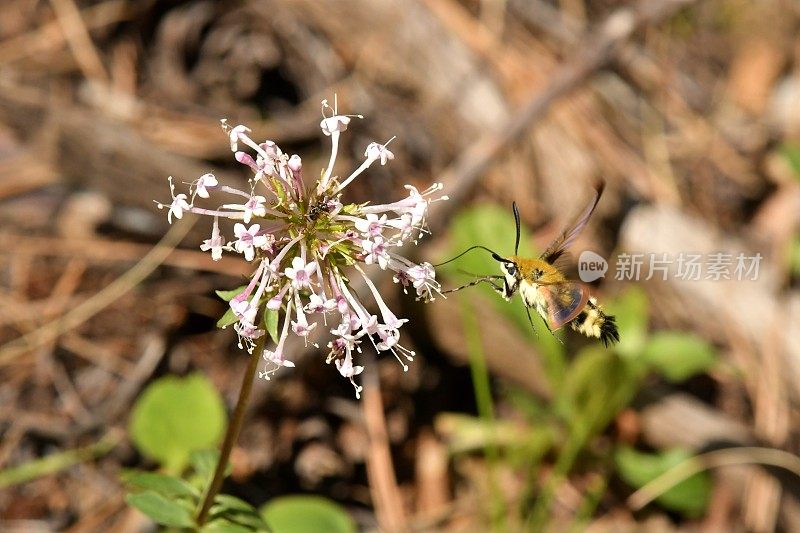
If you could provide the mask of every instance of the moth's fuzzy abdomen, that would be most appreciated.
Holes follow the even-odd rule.
[[[590,297],[583,311],[574,319],[570,323],[572,329],[588,337],[597,338],[601,340],[605,346],[619,342],[619,335],[614,316],[606,314],[601,308],[594,297]]]

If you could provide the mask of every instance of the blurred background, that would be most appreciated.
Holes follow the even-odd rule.
[[[218,120],[250,125],[255,139],[270,139],[303,158],[305,169],[324,168],[330,147],[319,131],[320,101],[337,95],[340,112],[364,114],[346,133],[342,169],[356,167],[367,143],[395,137],[393,163],[372,169],[347,190],[351,201],[390,201],[404,195],[403,185],[443,181],[452,201],[431,206],[431,233],[416,251],[416,259],[438,262],[476,243],[510,256],[514,238],[511,201],[521,208],[525,254],[541,252],[590,198],[594,181],[604,178],[607,188],[589,225],[573,247],[570,277],[583,249],[607,258],[610,269],[590,289],[619,323],[621,342],[608,350],[569,331],[556,340],[540,327],[532,331],[521,305],[478,287],[423,305],[375,274],[388,301],[408,319],[404,337],[419,355],[406,374],[394,360],[375,361],[380,381],[378,416],[383,414],[394,475],[367,467],[380,456],[364,427],[366,410],[320,349],[297,347],[297,367],[256,383],[225,491],[257,506],[287,494],[317,494],[334,502],[358,530],[461,531],[678,531],[800,531],[798,428],[800,385],[800,4],[795,0],[415,0],[406,2],[285,0],[3,0],[0,17],[0,530],[141,531],[150,529],[148,518],[125,504],[122,469],[165,469],[130,421],[144,393],[171,376],[201,380],[231,409],[247,362],[232,330],[214,327],[227,306],[213,291],[237,288],[250,269],[235,257],[215,262],[197,247],[210,234],[209,220],[196,223],[173,252],[154,246],[170,228],[153,201],[170,201],[167,175],[183,183],[213,171],[222,183],[243,184],[248,176],[233,159]],[[498,270],[493,260],[475,252],[437,272],[446,288]],[[680,254],[701,256],[700,280],[681,276]],[[736,279],[738,255],[760,258],[757,272]],[[214,424],[199,407],[195,425],[166,433],[192,434]],[[633,255],[644,260],[639,277],[620,267]],[[666,261],[667,269],[650,272],[650,257]]]

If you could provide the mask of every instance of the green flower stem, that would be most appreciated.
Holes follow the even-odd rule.
[[[480,326],[471,303],[466,297],[460,296],[459,301],[461,312],[462,325],[467,346],[472,381],[479,417],[490,429],[491,435],[486,444],[485,449],[489,490],[491,499],[490,504],[490,519],[492,531],[507,531],[506,519],[507,511],[497,477],[498,466],[500,462],[500,453],[496,439],[496,428],[490,378],[487,366],[480,333]]]
[[[212,505],[216,496],[220,490],[225,476],[225,472],[232,449],[239,435],[245,415],[247,405],[252,389],[254,379],[264,346],[267,335],[263,335],[258,340],[253,353],[249,357],[248,367],[245,372],[236,406],[225,436],[220,452],[220,456],[211,482],[208,488],[196,520],[198,527],[202,527],[207,520]]]

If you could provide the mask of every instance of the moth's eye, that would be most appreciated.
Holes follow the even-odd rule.
[[[505,265],[506,272],[510,275],[512,275],[512,276],[516,274],[517,268],[513,263],[509,263]]]
[[[542,276],[544,272],[540,269],[535,269],[534,273],[534,277],[537,279],[541,277]]]

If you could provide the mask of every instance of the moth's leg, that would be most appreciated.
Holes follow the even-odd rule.
[[[495,280],[504,278],[500,275],[488,275],[479,278],[473,281],[461,286],[448,290],[442,291],[442,294],[445,294],[459,291],[466,288],[477,285],[481,283],[486,283],[490,285],[495,291],[504,296],[504,288],[496,283]]]
[[[555,334],[548,324],[547,320],[542,317],[542,321],[550,334],[563,345],[563,341],[557,336]],[[538,331],[534,326],[530,312],[530,308],[526,305],[525,307],[528,319],[534,331],[538,340]]]
[[[548,322],[547,321],[543,316],[542,320],[550,334],[563,345],[564,345],[563,341],[556,335],[550,327]]]
[[[505,276],[501,276],[503,280],[503,284],[500,292],[504,299],[509,301],[514,292],[508,282],[508,280]]]
[[[533,331],[534,331],[537,341],[539,337],[538,332],[532,320],[532,318],[530,312],[530,308],[526,305],[525,304],[525,308],[528,319]]]

